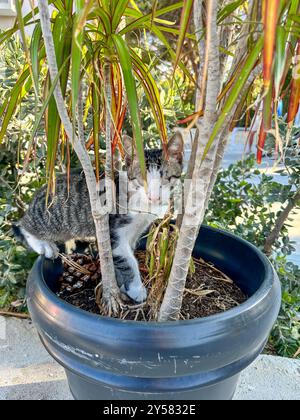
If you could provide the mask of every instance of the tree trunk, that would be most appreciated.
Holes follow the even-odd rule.
[[[235,29],[235,25],[229,25],[232,20],[232,16],[230,16],[225,19],[220,26],[219,33],[219,41],[220,47],[227,51],[232,42]],[[227,64],[229,59],[229,55],[225,52],[220,53],[220,77],[221,83],[223,83],[225,78]],[[230,4],[232,0],[224,0],[221,6],[223,8],[229,5]]]
[[[217,143],[213,144],[203,161],[203,153],[217,118],[217,98],[219,93],[220,77],[219,47],[218,43],[217,20],[217,14],[218,4],[217,0],[208,0],[207,26],[210,25],[210,36],[207,35],[208,48],[209,52],[208,63],[208,70],[207,89],[206,104],[205,111],[201,126],[199,126],[199,144],[192,181],[188,192],[187,205],[185,211],[177,245],[169,282],[159,314],[159,321],[175,320],[179,317],[190,261],[199,229],[204,217],[206,196],[212,174],[217,148]]]
[[[291,212],[299,203],[300,201],[300,189],[299,189],[294,196],[294,197],[289,200],[287,205],[283,211],[280,214],[275,223],[275,225],[269,236],[266,239],[264,247],[264,251],[266,255],[270,256],[272,253],[272,248],[274,244],[279,237],[281,231]]]
[[[220,74],[219,69],[219,65],[212,56],[214,54],[219,57],[216,52],[216,45],[210,47],[208,79],[207,91],[211,93],[207,98],[207,102],[204,117],[198,127],[198,133],[196,137],[200,142],[194,167],[195,167],[192,183],[193,190],[187,201],[189,203],[192,197],[198,194],[196,211],[186,211],[182,219],[182,224],[168,288],[160,311],[159,320],[164,321],[178,318],[180,311],[189,264],[196,239],[207,208],[208,204],[224,154],[229,136],[229,126],[237,108],[235,106],[227,118],[221,133],[216,139],[205,159],[201,164],[201,160],[205,146],[210,136],[213,127],[216,120],[217,98],[219,88],[220,80],[216,80],[216,75]],[[251,75],[239,97],[239,100],[244,93],[250,86],[263,69],[259,64],[253,71]],[[213,33],[211,42],[215,45],[217,37],[216,25],[212,22]],[[247,49],[247,44],[244,40],[239,42],[239,53],[242,54],[242,44],[244,47],[244,54]]]
[[[101,267],[103,291],[103,303],[107,306],[108,313],[117,313],[119,302],[119,293],[115,277],[109,231],[109,215],[107,212],[107,206],[102,206],[98,192],[97,183],[92,164],[84,144],[84,139],[78,137],[74,131],[64,101],[59,81],[59,79],[54,90],[54,95],[59,115],[67,135],[73,145],[77,156],[81,163],[85,176],[88,189],[92,213],[95,224]],[[50,75],[52,82],[56,78],[58,71],[51,27],[50,17],[47,0],[38,0],[40,21],[44,40]],[[82,137],[82,123],[83,122],[79,122],[79,136]]]
[[[204,62],[205,46],[204,38],[202,37],[203,25],[203,20],[202,16],[203,10],[203,0],[194,0],[193,15],[194,24],[197,42],[199,55],[199,65],[197,83],[198,85],[196,91],[196,98],[195,102],[196,110],[199,110],[200,106],[201,106],[202,88],[201,88],[203,73]]]
[[[222,131],[219,138],[217,151],[216,154],[216,158],[214,164],[214,168],[212,172],[211,178],[207,193],[205,207],[205,211],[208,207],[210,198],[215,184],[217,179],[218,173],[220,169],[224,156],[229,137],[230,136],[229,127],[232,119],[235,113],[238,106],[234,107],[229,116],[227,117],[226,122]],[[239,104],[244,94],[249,88],[257,77],[262,71],[262,66],[260,63],[253,71],[247,82],[244,87],[237,100],[236,103]]]
[[[244,56],[247,51],[248,46],[247,48],[248,40],[250,35],[251,23],[251,18],[254,5],[254,0],[249,0],[248,9],[248,14],[246,18],[246,23],[244,23],[241,31],[239,35],[239,39],[234,55],[233,61],[231,67],[230,75],[232,76],[234,70],[238,64],[242,60]]]

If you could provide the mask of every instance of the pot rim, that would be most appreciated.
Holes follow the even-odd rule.
[[[212,315],[207,317],[184,320],[159,322],[155,321],[145,321],[123,320],[117,318],[107,317],[89,312],[74,306],[60,298],[49,288],[44,278],[43,269],[45,258],[44,256],[39,256],[37,262],[37,268],[40,274],[40,280],[34,284],[38,287],[42,295],[46,296],[46,302],[52,302],[54,306],[58,305],[62,311],[71,312],[76,316],[84,317],[94,321],[113,324],[116,326],[129,325],[133,328],[147,328],[148,330],[166,327],[176,328],[176,327],[197,325],[222,322],[232,319],[252,311],[254,307],[258,306],[269,294],[277,278],[277,276],[271,263],[268,259],[259,249],[249,242],[229,232],[208,226],[202,225],[203,228],[220,233],[224,236],[230,237],[238,241],[252,250],[258,257],[261,263],[265,273],[263,282],[259,289],[249,298],[243,303],[236,307],[221,313]],[[39,306],[50,315],[45,305],[45,299],[40,299],[37,292],[36,294]]]

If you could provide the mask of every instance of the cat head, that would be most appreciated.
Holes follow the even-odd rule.
[[[167,155],[160,149],[151,149],[145,150],[145,160],[147,172],[147,189],[145,185],[141,172],[139,161],[133,144],[133,140],[128,136],[123,136],[123,144],[125,152],[125,158],[128,180],[129,202],[129,211],[132,208],[151,213],[161,218],[169,207],[172,195],[174,190],[180,181],[183,168],[183,153],[184,145],[183,138],[180,132],[176,132],[169,141],[167,147]]]

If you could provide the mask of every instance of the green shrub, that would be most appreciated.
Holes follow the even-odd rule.
[[[232,232],[254,244],[263,251],[266,238],[274,227],[274,223],[289,197],[293,196],[295,185],[299,185],[299,176],[296,171],[296,165],[289,171],[278,170],[282,176],[288,177],[285,185],[275,181],[273,177],[265,174],[258,170],[256,164],[254,155],[232,165],[227,169],[221,170],[210,202],[206,217],[206,223]],[[274,246],[274,251],[271,260],[279,276],[282,287],[282,307],[279,317],[271,335],[270,342],[280,356],[292,357],[300,347],[300,268],[287,259],[295,250],[293,242],[289,238],[288,226],[291,222],[290,218],[282,229],[279,237]]]
[[[39,131],[35,139],[35,159],[29,161],[26,170],[26,175],[22,175],[26,153],[19,151],[27,149],[30,139],[31,132],[34,121],[34,99],[33,95],[28,98],[11,118],[6,131],[6,135],[3,142],[0,146],[0,308],[7,307],[13,302],[24,297],[24,289],[28,272],[33,262],[34,255],[16,243],[12,236],[11,227],[12,222],[18,220],[22,215],[35,190],[45,182],[45,149],[43,132]],[[19,74],[24,65],[24,55],[22,47],[18,39],[13,36],[0,52],[0,103],[3,104],[8,90],[15,84]],[[20,303],[19,310],[24,308]]]

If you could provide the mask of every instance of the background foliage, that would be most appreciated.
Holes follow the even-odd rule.
[[[244,160],[231,165],[226,169],[221,170],[213,194],[206,217],[206,223],[232,232],[254,244],[263,251],[265,239],[273,228],[277,216],[282,210],[289,197],[293,195],[295,188],[300,183],[299,158],[294,162],[295,157],[286,159],[287,168],[277,170],[277,177],[270,176],[257,169],[255,156],[253,155]],[[289,259],[295,250],[294,244],[289,237],[288,227],[292,224],[293,212],[281,231],[280,236],[276,242],[271,260],[279,276],[282,287],[282,306],[280,314],[271,336],[271,344],[279,355],[292,358],[300,347],[300,268]]]
[[[46,181],[46,143],[45,134],[42,129],[38,129],[33,148],[29,148],[32,130],[38,110],[32,88],[10,119],[3,142],[0,148],[0,306],[17,310],[26,310],[23,303],[25,280],[35,256],[16,244],[11,235],[10,228],[11,222],[19,218],[35,190]],[[293,148],[289,148],[286,161],[287,168],[281,168],[277,174],[285,178],[285,183],[278,182],[272,177],[257,170],[254,156],[221,171],[214,192],[206,218],[207,223],[229,230],[263,248],[264,240],[273,227],[278,213],[299,183],[299,155],[294,153]],[[300,346],[300,269],[288,260],[294,248],[288,234],[287,224],[282,230],[279,240],[275,244],[272,260],[279,274],[283,289],[283,303],[280,316],[271,336],[271,342],[278,354],[285,356],[293,356]],[[176,73],[175,83],[171,84],[168,72],[172,71],[172,62],[166,59],[166,48],[151,41],[152,55],[147,49],[147,41],[141,32],[139,48],[143,50],[143,60],[150,66],[155,55],[156,65],[152,73],[160,89],[160,99],[166,119],[167,128],[169,133],[179,120],[193,113],[194,94],[195,88],[183,73]],[[20,74],[25,67],[23,48],[17,38],[11,37],[1,50],[0,77],[0,102],[4,103],[7,93],[15,84]],[[158,129],[151,116],[152,110],[145,96],[141,94],[142,86],[138,86],[139,107],[141,112],[143,136],[149,146],[158,142],[159,135]],[[64,170],[64,157],[62,152],[57,163],[59,171]],[[86,123],[88,132],[93,123],[89,113]],[[141,2],[146,9],[152,7],[152,1]],[[292,144],[298,144],[297,131],[292,136]],[[275,146],[271,136],[267,141],[267,148]],[[124,125],[130,135],[130,125],[127,118]],[[286,129],[283,121],[279,128],[284,133]],[[175,38],[169,35],[168,42],[172,44]],[[77,160],[73,155],[72,165],[77,166]],[[192,45],[188,43],[184,46],[190,51]],[[176,3],[167,1],[162,6]],[[45,80],[46,75],[41,74],[41,80]],[[28,149],[34,156],[27,156]],[[261,84],[257,89],[257,95],[261,90]],[[26,164],[26,175],[22,174]],[[185,63],[191,68],[193,63]],[[285,108],[289,105],[286,99]]]

